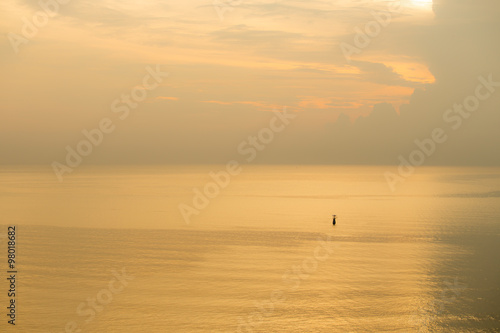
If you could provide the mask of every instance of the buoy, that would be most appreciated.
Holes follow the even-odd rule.
[[[335,225],[336,225],[336,215],[331,215],[333,216],[333,220],[332,224]]]

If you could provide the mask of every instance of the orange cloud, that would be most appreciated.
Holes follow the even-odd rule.
[[[413,62],[382,62],[387,66],[393,69],[394,72],[401,75],[406,81],[415,82],[425,84],[434,83],[435,79],[431,72],[425,64]]]
[[[201,102],[207,103],[211,103],[223,105],[234,105],[236,104],[251,105],[256,107],[262,111],[272,111],[280,109],[284,106],[280,105],[263,102],[257,101],[239,101],[231,102],[219,101],[211,100],[209,101],[203,101]]]
[[[176,97],[175,97],[159,96],[157,97],[156,98],[156,99],[161,100],[172,100],[176,101],[180,99]]]

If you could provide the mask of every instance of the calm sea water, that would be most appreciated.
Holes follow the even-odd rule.
[[[194,187],[202,189],[210,179],[209,172],[221,170],[219,166],[186,167],[81,168],[60,184],[52,173],[40,168],[2,168],[0,175],[1,246],[6,250],[5,233],[8,225],[17,225],[18,266],[16,330],[20,332],[410,332],[500,332],[500,169],[476,168],[421,168],[392,192],[383,177],[385,171],[396,171],[389,167],[347,167],[301,166],[246,167],[240,175],[232,177],[230,184],[186,225],[179,211],[179,203],[192,204]],[[2,276],[1,309],[7,307],[6,254],[3,250]],[[6,310],[2,310],[0,328],[8,328]],[[331,214],[338,214],[337,226],[331,225]]]

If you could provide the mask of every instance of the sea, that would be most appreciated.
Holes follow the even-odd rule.
[[[401,175],[396,166],[318,166],[306,165],[242,166],[230,173],[227,165],[168,166],[82,166],[59,181],[48,166],[1,166],[0,171],[0,289],[0,331],[57,333],[78,332],[114,333],[121,332],[500,332],[500,168],[452,167],[421,167]],[[12,235],[15,243],[13,267],[8,266],[8,247]],[[15,275],[15,296],[7,296],[12,286],[11,275]],[[15,302],[15,326],[9,308],[13,298]],[[398,175],[397,182],[388,183],[387,174]],[[332,224],[332,215],[336,215],[336,225]]]

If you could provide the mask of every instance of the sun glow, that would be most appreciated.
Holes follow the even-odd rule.
[[[433,1],[431,0],[411,0],[412,4],[419,6],[426,7],[432,7]]]

